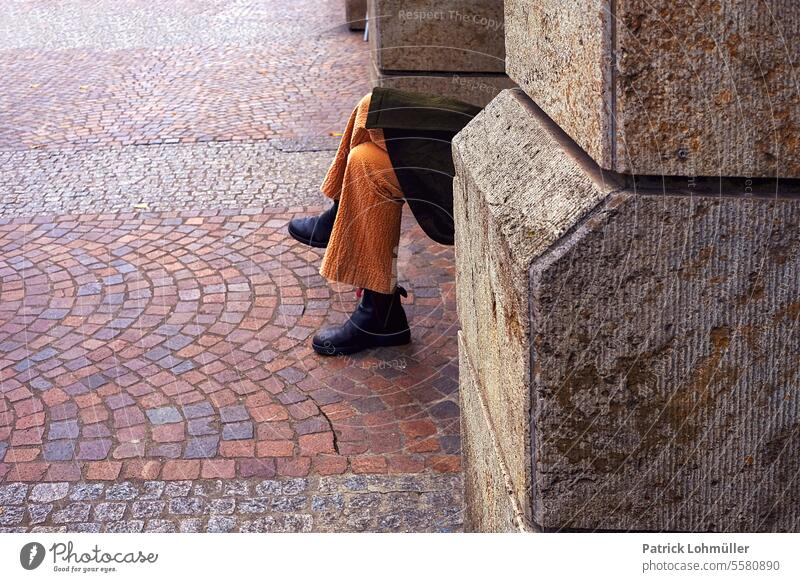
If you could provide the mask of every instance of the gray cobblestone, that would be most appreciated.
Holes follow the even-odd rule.
[[[23,216],[105,211],[132,211],[135,207],[155,211],[189,208],[204,209],[318,205],[324,201],[319,187],[332,158],[333,151],[293,153],[282,152],[267,142],[253,143],[218,143],[60,150],[56,156],[53,151],[30,150],[0,153],[0,216]],[[236,167],[239,175],[248,176],[248,180],[231,180],[230,166]],[[73,421],[67,421],[60,431],[68,434]],[[169,418],[177,418],[171,411]]]
[[[28,485],[21,483],[14,483],[6,485],[0,486],[0,506],[14,505],[23,503],[28,491]]]
[[[344,509],[344,498],[342,494],[335,494],[331,495],[317,495],[312,498],[312,510],[316,512],[327,511],[340,511]]]
[[[206,507],[206,503],[204,499],[195,497],[192,498],[184,497],[172,499],[169,503],[169,513],[176,515],[202,515]]]
[[[281,482],[276,480],[264,480],[256,485],[255,491],[257,495],[261,496],[274,495],[278,495],[283,493],[283,488]]]
[[[87,503],[77,502],[69,504],[65,509],[57,511],[53,514],[53,522],[57,524],[61,524],[73,522],[80,522],[85,521],[88,519],[91,509],[91,505]]]
[[[105,494],[106,499],[118,501],[135,499],[140,494],[138,489],[132,482],[122,482],[109,486]]]
[[[365,476],[345,475],[330,477],[220,480],[123,482],[115,484],[92,483],[52,484],[34,490],[22,483],[0,486],[0,496],[9,503],[0,506],[0,528],[38,531],[42,528],[55,528],[60,531],[213,531],[276,532],[315,531],[461,531],[463,494],[460,476],[417,475],[410,479],[406,476]],[[55,496],[64,506],[55,508],[53,503],[37,503],[34,499],[48,499]]]
[[[304,509],[307,504],[307,498],[304,496],[281,496],[273,499],[271,507],[273,511],[284,512],[296,512]]]
[[[97,499],[101,497],[105,486],[101,483],[88,483],[86,484],[78,484],[74,486],[70,494],[70,499],[74,501],[88,501]]]
[[[161,497],[165,489],[165,483],[162,481],[148,481],[143,484],[143,492],[139,499],[143,500],[156,499]]]
[[[188,495],[192,488],[192,481],[175,481],[167,483],[164,492],[167,497],[184,497]]]
[[[140,520],[131,520],[129,521],[123,521],[111,522],[106,525],[105,531],[111,533],[134,533],[141,532],[144,526],[144,522]]]
[[[283,531],[287,533],[300,533],[311,532],[313,528],[313,519],[311,515],[303,514],[290,514],[285,516],[284,515],[283,526]]]
[[[282,493],[285,495],[295,495],[300,493],[304,491],[308,488],[308,480],[303,478],[296,478],[294,479],[288,479],[282,483]]]
[[[124,515],[127,505],[127,504],[119,502],[104,502],[96,505],[94,509],[94,519],[101,522],[114,521],[120,521]]]
[[[182,533],[195,533],[199,532],[203,530],[203,520],[196,518],[190,518],[186,519],[179,520],[178,530]]]
[[[80,533],[100,533],[102,530],[102,525],[99,523],[89,522],[84,523],[80,523],[70,524],[67,528],[69,532]]]
[[[237,512],[245,514],[254,513],[266,513],[270,506],[270,502],[269,498],[264,497],[262,498],[249,498],[241,499],[238,504]]]
[[[392,532],[393,531],[398,531],[400,528],[402,523],[401,518],[397,515],[389,515],[380,519],[379,524],[380,529]]]
[[[385,492],[400,491],[418,491],[422,490],[422,486],[415,475],[403,475],[396,477],[388,477],[380,475],[369,475],[364,477],[367,489],[371,491]]]
[[[213,481],[202,481],[194,484],[192,490],[192,494],[201,497],[220,497],[223,493],[223,480],[215,480]]]
[[[35,485],[30,495],[30,500],[36,502],[43,502],[43,503],[55,501],[65,498],[69,492],[69,483],[63,482],[59,483],[43,483]]]
[[[230,514],[234,512],[236,504],[236,500],[231,498],[224,498],[222,499],[215,499],[210,502],[209,507],[209,512],[212,514]]]
[[[243,521],[240,526],[240,531],[244,533],[269,533],[279,531],[275,518],[271,516],[267,516],[252,520]]]
[[[27,508],[29,516],[29,522],[31,525],[44,523],[53,509],[53,504],[29,504]]]
[[[137,501],[132,504],[132,515],[136,518],[153,518],[161,516],[166,506],[166,502],[153,500],[149,500],[145,501]]]
[[[24,515],[24,507],[20,506],[0,506],[0,524],[5,526],[18,524],[22,522]]]
[[[175,523],[165,520],[147,520],[144,530],[145,532],[160,533],[169,533],[176,532],[177,530]]]
[[[381,495],[377,493],[367,493],[363,494],[350,496],[347,502],[347,506],[354,509],[375,508],[379,507],[381,502]]]
[[[223,533],[235,531],[237,523],[235,518],[224,516],[212,516],[208,521],[207,531],[213,533]]]
[[[346,488],[352,491],[362,491],[366,490],[368,485],[367,480],[365,476],[351,476],[346,479],[344,484]]]

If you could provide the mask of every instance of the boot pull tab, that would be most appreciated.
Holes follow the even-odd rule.
[[[357,299],[361,299],[363,295],[363,288],[359,288],[357,289],[356,290],[356,295]]]
[[[398,285],[397,287],[397,291],[402,297],[407,298],[408,296],[407,290],[403,287]]]

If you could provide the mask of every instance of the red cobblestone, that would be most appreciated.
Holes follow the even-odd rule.
[[[199,478],[201,463],[197,460],[187,460],[185,461],[171,460],[165,462],[161,477],[165,480],[187,480]]]
[[[50,482],[79,481],[81,478],[81,470],[80,466],[74,463],[52,463],[48,469],[43,480]]]
[[[206,460],[202,462],[201,477],[203,478],[216,479],[214,478],[232,479],[236,477],[236,472],[235,461],[231,460],[225,460],[217,459],[215,460]]]
[[[392,455],[387,457],[388,467],[388,472],[394,474],[419,473],[424,470],[425,463],[424,459],[403,455]]]
[[[452,249],[433,244],[408,220],[401,245],[415,252],[401,256],[399,271],[411,290],[424,284],[434,303],[411,297],[407,303],[415,342],[403,348],[370,352],[351,358],[321,359],[312,354],[306,339],[279,343],[300,326],[312,329],[343,320],[356,304],[352,290],[335,286],[334,291],[315,273],[321,253],[303,248],[287,237],[281,226],[291,214],[275,211],[240,215],[230,212],[204,211],[200,217],[185,213],[109,215],[0,221],[0,338],[3,382],[0,394],[0,437],[10,445],[3,449],[4,480],[151,479],[184,479],[210,473],[293,476],[320,474],[409,472],[459,472],[454,296],[452,289]],[[298,297],[299,316],[271,308]],[[301,314],[308,302],[317,301],[318,314]],[[256,339],[262,347],[254,352],[241,349]],[[23,329],[28,337],[27,345],[13,343]],[[66,458],[73,450],[57,442],[73,442],[76,458]],[[223,303],[208,303],[207,297],[220,295]],[[208,458],[190,458],[205,450]],[[235,234],[247,224],[247,235]]]
[[[121,475],[122,479],[137,479],[150,480],[158,478],[161,471],[161,462],[153,460],[131,460],[124,463],[123,469]]]
[[[24,462],[20,463],[10,464],[10,469],[6,475],[4,480],[9,481],[34,482],[42,479],[49,467],[49,463],[33,462]]]
[[[296,477],[304,477],[308,475],[311,467],[311,459],[308,457],[294,457],[292,458],[280,458],[276,459],[277,473],[283,476]]]
[[[257,448],[257,457],[289,457],[293,455],[295,446],[294,441],[290,440],[276,441],[270,441],[269,440],[259,442]]]
[[[122,468],[122,463],[113,461],[88,462],[86,469],[86,478],[92,480],[107,480],[112,481],[118,478]]]
[[[243,459],[238,461],[238,475],[243,478],[254,477],[272,478],[276,476],[276,467],[274,459]]]
[[[461,460],[460,456],[454,455],[444,455],[431,457],[427,461],[427,466],[440,473],[451,473],[461,471]]]
[[[300,453],[305,456],[312,456],[322,454],[335,452],[334,441],[334,436],[332,432],[319,433],[299,436],[299,443]]]
[[[312,465],[314,472],[320,475],[334,475],[344,473],[347,469],[347,458],[335,455],[319,455],[312,460]]]
[[[355,473],[375,474],[386,473],[388,470],[388,464],[386,458],[381,456],[371,457],[364,456],[360,457],[356,457],[351,460],[351,466]]]

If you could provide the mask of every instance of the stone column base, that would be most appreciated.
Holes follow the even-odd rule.
[[[364,30],[366,26],[367,4],[367,0],[345,0],[346,18],[350,30]]]
[[[633,181],[622,175],[606,174],[519,90],[504,91],[454,140],[457,283],[461,327],[462,419],[469,522],[480,531],[518,531],[525,528],[636,531],[797,531],[800,526],[800,256],[800,197],[785,184],[751,195],[703,190],[704,180],[674,178],[665,186],[661,179]]]

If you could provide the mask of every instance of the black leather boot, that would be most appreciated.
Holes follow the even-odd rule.
[[[312,247],[319,248],[326,248],[331,235],[338,210],[339,202],[335,201],[332,207],[318,216],[314,217],[295,218],[290,221],[288,228],[288,232],[292,237],[300,242]]]
[[[401,297],[407,297],[406,289],[398,286],[393,294],[381,294],[365,289],[359,306],[344,325],[334,328],[325,329],[313,337],[312,344],[314,350],[321,355],[332,356],[352,354],[369,348],[404,345],[410,343],[411,339],[408,321],[401,303]]]

